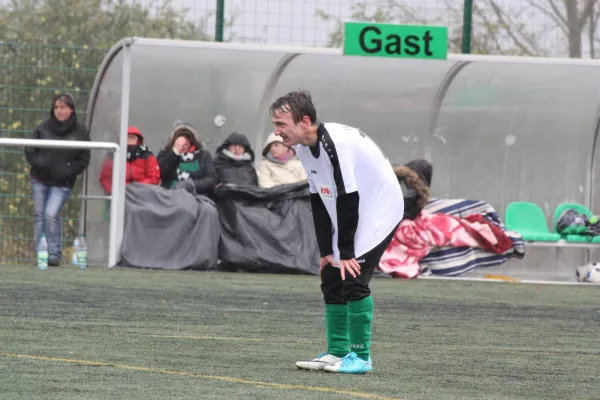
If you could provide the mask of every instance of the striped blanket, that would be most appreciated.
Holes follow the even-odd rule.
[[[525,255],[525,247],[524,242],[520,234],[506,229],[502,221],[492,206],[484,201],[457,199],[437,199],[433,198],[424,208],[430,213],[441,213],[463,218],[473,214],[480,214],[486,219],[502,229],[512,242],[512,248],[502,254],[491,253],[481,248],[467,247],[453,247],[435,248],[420,261],[422,275],[457,276],[467,273],[478,267],[488,267],[500,265],[512,257],[522,259]]]

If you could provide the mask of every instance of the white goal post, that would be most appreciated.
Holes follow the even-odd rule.
[[[107,150],[115,152],[114,157],[112,179],[112,195],[105,197],[111,200],[109,236],[109,248],[108,267],[113,267],[117,264],[119,256],[123,232],[125,182],[124,169],[125,165],[116,160],[121,160],[121,150],[118,144],[110,142],[73,141],[55,140],[21,139],[19,138],[0,138],[0,147],[14,147],[59,148],[78,149],[101,150]]]

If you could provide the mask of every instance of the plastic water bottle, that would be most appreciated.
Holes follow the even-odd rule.
[[[42,236],[39,243],[37,251],[37,265],[40,270],[46,270],[48,267],[48,256],[49,258],[48,249],[48,244],[45,235],[42,235]]]
[[[80,238],[79,243],[77,255],[80,268],[83,269],[87,268],[87,245],[84,237],[83,234]]]
[[[75,238],[73,246],[72,259],[72,264],[73,266],[77,266],[79,264],[78,259],[78,254],[80,246],[80,242],[79,238]]]

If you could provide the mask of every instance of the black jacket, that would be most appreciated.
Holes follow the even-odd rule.
[[[165,188],[172,188],[174,184],[178,181],[178,170],[189,173],[189,177],[193,182],[198,194],[210,195],[216,184],[216,177],[215,170],[210,153],[202,149],[197,149],[192,152],[193,158],[185,161],[171,149],[167,151],[161,150],[158,155],[157,158],[159,164],[161,180],[161,186]]]
[[[78,175],[88,167],[90,159],[90,150],[79,149],[49,148],[36,148],[30,147],[25,149],[26,159],[31,166],[30,173],[31,177],[48,186],[68,187],[73,189]],[[33,139],[54,140],[91,141],[90,134],[84,125],[77,122],[75,110],[70,119],[60,125],[53,116],[36,127],[33,133]]]
[[[253,164],[255,157],[254,153],[246,136],[237,132],[233,132],[219,147],[216,151],[215,167],[217,175],[218,183],[258,186],[258,180],[256,171]],[[222,152],[231,144],[239,144],[245,147],[246,151],[251,157],[246,160],[236,160],[229,157]]]

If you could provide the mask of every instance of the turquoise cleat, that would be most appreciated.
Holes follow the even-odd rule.
[[[325,366],[324,370],[329,372],[333,372],[353,374],[362,374],[367,373],[373,370],[371,356],[367,362],[359,358],[356,353],[352,352],[342,359],[334,365]]]

